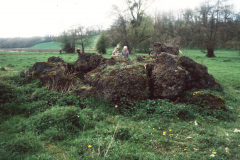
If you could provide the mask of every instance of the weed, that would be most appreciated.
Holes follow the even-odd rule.
[[[2,71],[6,71],[5,67],[1,67],[0,70]]]

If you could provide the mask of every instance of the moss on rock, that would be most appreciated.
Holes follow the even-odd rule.
[[[190,103],[202,106],[206,106],[210,108],[209,109],[213,110],[215,109],[219,109],[226,110],[225,103],[225,101],[221,98],[214,95],[210,93],[193,93],[193,94],[187,101]]]

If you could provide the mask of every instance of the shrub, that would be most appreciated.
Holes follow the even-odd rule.
[[[1,67],[0,70],[2,71],[6,71],[5,67]]]
[[[109,45],[107,36],[106,32],[102,32],[97,42],[96,47],[99,53],[104,54],[106,53],[106,49],[108,46]]]

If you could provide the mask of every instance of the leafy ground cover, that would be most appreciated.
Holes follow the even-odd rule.
[[[0,54],[0,66],[6,68],[6,70],[0,70],[0,154],[1,159],[77,159],[183,159],[240,159],[240,129],[239,125],[240,119],[240,79],[239,75],[240,59],[237,52],[221,50],[216,52],[216,58],[206,58],[205,55],[198,50],[189,50],[186,55],[194,60],[207,66],[209,71],[223,87],[223,92],[212,90],[194,90],[185,94],[196,94],[209,92],[223,98],[226,102],[226,111],[216,110],[210,111],[206,108],[202,108],[195,105],[180,103],[175,104],[165,99],[139,101],[127,107],[123,105],[116,106],[105,101],[98,101],[93,98],[78,98],[74,90],[68,93],[64,94],[47,90],[46,87],[41,88],[39,79],[29,83],[19,76],[22,71],[26,70],[36,62],[46,61],[49,57],[57,55],[67,62],[72,63],[77,59],[77,54],[71,54],[61,55],[57,54],[23,53],[26,55],[7,55],[11,53]],[[110,57],[110,49],[108,53],[103,57]],[[129,57],[133,60],[136,55]]]

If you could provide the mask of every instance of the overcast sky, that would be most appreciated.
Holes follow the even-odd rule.
[[[118,5],[120,8],[124,8],[123,4],[119,3],[123,0],[0,0],[0,37],[20,37],[43,36],[48,34],[54,35],[58,34],[69,28],[69,27],[77,24],[81,24],[87,26],[102,26],[103,29],[107,29],[111,25],[113,21],[113,17],[111,17],[109,13],[111,12],[112,6],[114,4]],[[184,8],[194,8],[203,0],[156,0],[156,2],[152,4],[148,11],[149,13],[153,13],[153,10],[174,10]],[[237,11],[240,11],[240,0],[231,0],[235,7]]]

